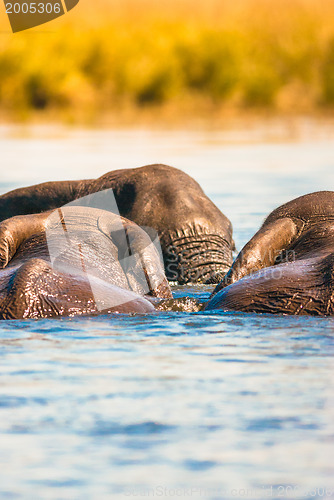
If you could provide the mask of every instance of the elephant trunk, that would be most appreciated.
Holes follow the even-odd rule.
[[[166,275],[169,281],[176,281],[181,284],[192,283],[214,284],[221,281],[229,269],[232,263],[232,258],[231,243],[221,236],[216,234],[199,234],[192,236],[184,236],[171,240],[164,250],[164,260]]]

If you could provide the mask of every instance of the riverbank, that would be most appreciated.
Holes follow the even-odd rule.
[[[131,115],[126,115],[121,119],[113,121],[112,117],[103,121],[97,126],[87,123],[82,124],[61,122],[49,117],[45,118],[37,114],[32,119],[25,121],[12,121],[4,120],[0,121],[0,132],[2,140],[15,139],[50,139],[54,140],[84,136],[93,140],[97,135],[108,135],[112,136],[129,134],[135,142],[141,137],[149,137],[153,139],[155,135],[166,138],[173,137],[176,143],[182,143],[183,138],[189,134],[193,137],[199,135],[201,139],[205,136],[207,142],[214,143],[218,140],[220,144],[241,144],[307,142],[334,141],[334,117],[318,114],[300,116],[294,115],[281,115],[269,113],[228,114],[220,116],[184,116],[178,119],[166,117],[162,114],[156,115],[147,113],[136,120],[131,120]]]
[[[1,20],[0,53],[0,117],[18,121],[49,119],[69,123],[99,125],[115,125],[148,120],[163,122],[202,120],[221,120],[250,114],[305,115],[330,115],[334,107],[334,8],[332,0],[322,0],[321,5],[313,0],[283,0],[275,10],[270,0],[239,0],[232,2],[213,0],[195,3],[188,0],[155,2],[151,0],[97,0],[93,6],[82,0],[69,14],[34,30],[13,34],[8,29],[8,21]]]

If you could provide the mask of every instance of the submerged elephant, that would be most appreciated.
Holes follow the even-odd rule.
[[[334,315],[334,191],[325,191],[305,195],[281,206],[270,214],[260,229],[241,251],[224,279],[216,288],[205,310],[222,309],[261,313],[271,313],[321,315]]]
[[[149,294],[154,297],[168,298],[172,297],[169,285],[164,272],[160,255],[148,235],[134,223],[108,212],[90,208],[69,206],[50,212],[39,214],[13,217],[0,223],[0,319],[11,319],[64,316],[113,312],[154,312],[154,305],[146,298]]]
[[[60,207],[74,200],[112,188],[120,215],[145,228],[151,228],[157,232],[161,245],[167,278],[171,281],[177,281],[182,284],[189,282],[219,283],[232,264],[232,251],[234,247],[231,223],[209,199],[195,180],[180,170],[164,165],[150,165],[145,167],[112,171],[95,180],[50,182],[15,190],[0,196],[0,221],[16,215],[38,213]]]

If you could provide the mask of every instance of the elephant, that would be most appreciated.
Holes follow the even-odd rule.
[[[204,310],[214,310],[218,309],[260,313],[278,313],[294,315],[334,316],[334,191],[323,191],[304,195],[279,207],[268,216],[259,230],[243,248],[223,280],[215,289]]]
[[[0,221],[16,215],[34,214],[58,208],[72,201],[103,191],[112,190],[119,214],[142,227],[149,233],[154,230],[160,239],[166,274],[169,281],[175,281],[181,284],[194,282],[205,283],[219,283],[229,269],[233,261],[232,254],[234,247],[231,223],[204,193],[198,183],[191,177],[178,169],[160,164],[112,171],[97,179],[89,180],[49,182],[29,187],[17,189],[0,196]],[[104,202],[107,206],[109,202],[105,197]],[[101,204],[96,208],[103,208]]]
[[[66,206],[62,208],[37,214],[15,216],[0,223],[0,319],[44,318],[105,313],[149,313],[155,311],[154,297],[168,299],[172,297],[171,291],[163,269],[162,257],[146,232],[134,223],[107,211],[85,207]]]

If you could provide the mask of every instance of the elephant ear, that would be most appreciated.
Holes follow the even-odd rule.
[[[0,268],[5,268],[12,259],[21,244],[30,237],[35,234],[41,233],[44,229],[44,223],[50,213],[49,211],[41,214],[17,216],[7,219],[0,223]]]
[[[289,218],[281,218],[272,222],[264,224],[260,229],[243,248],[238,255],[231,268],[224,278],[222,282],[217,285],[212,295],[214,295],[222,289],[248,275],[275,264],[277,258],[283,251],[287,249],[299,233],[299,229],[294,221]]]
[[[6,220],[0,224],[0,268],[5,268],[15,253],[17,248],[13,234]]]
[[[147,233],[141,228],[134,223],[122,217],[109,213],[105,213],[99,217],[98,224],[99,229],[110,238],[117,247],[118,251],[118,258],[129,283],[130,289],[141,295],[150,295],[162,298],[171,298],[172,294],[164,271],[162,258],[155,244]]]

